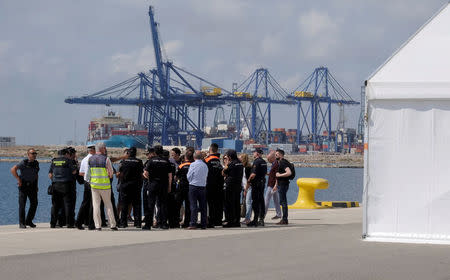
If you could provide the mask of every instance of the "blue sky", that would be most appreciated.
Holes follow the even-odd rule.
[[[287,91],[295,88],[318,66],[325,65],[355,100],[359,100],[360,87],[366,78],[441,7],[448,2],[443,0],[380,1],[370,0],[302,1],[286,0],[278,1],[196,0],[174,1],[115,0],[107,1],[0,1],[0,89],[2,100],[0,104],[0,136],[15,136],[18,144],[61,144],[73,139],[85,141],[89,119],[105,114],[107,108],[100,106],[72,105],[63,103],[65,98],[94,92],[154,67],[155,63],[148,21],[148,5],[154,5],[165,52],[176,64],[226,88],[231,88],[231,83],[242,81],[257,68],[265,66]],[[295,108],[291,107],[293,118],[281,114],[286,108],[274,108],[272,127],[295,127]],[[347,126],[356,127],[360,107],[346,108]],[[136,108],[119,107],[114,109],[124,116],[136,118]],[[337,121],[338,113],[335,109],[333,120]]]

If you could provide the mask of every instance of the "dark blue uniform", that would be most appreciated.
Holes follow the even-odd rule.
[[[226,176],[224,185],[225,187],[225,214],[226,224],[223,226],[230,227],[240,227],[240,196],[242,189],[242,180],[244,169],[243,164],[239,160],[235,160],[228,164],[228,168],[223,171]]]
[[[255,177],[251,180],[252,196],[252,208],[254,212],[254,218],[253,223],[256,223],[260,218],[260,225],[263,225],[264,221],[265,211],[264,192],[265,184],[265,177],[267,173],[267,164],[265,160],[261,158],[258,158],[254,160],[252,168],[252,174],[255,174]]]
[[[168,185],[168,174],[172,172],[171,167],[168,161],[158,156],[150,159],[145,169],[149,173],[148,186],[148,206],[149,216],[146,222],[147,227],[147,223],[153,220],[155,204],[157,199],[159,200],[160,208],[160,218],[161,228],[166,229],[168,228],[167,223],[167,207]]]
[[[53,192],[52,196],[52,200],[51,219],[50,224],[53,229],[56,225],[59,211],[64,207],[64,211],[66,220],[68,227],[73,228],[75,223],[73,210],[74,206],[72,205],[73,201],[73,194],[72,190],[73,186],[73,181],[74,177],[73,172],[76,171],[76,166],[74,166],[72,160],[64,157],[53,158],[50,168],[49,173],[53,174],[52,179]]]
[[[36,211],[38,203],[37,195],[38,185],[38,173],[40,169],[39,164],[37,160],[31,161],[25,159],[19,163],[17,167],[20,172],[19,176],[22,182],[22,186],[19,189],[19,221],[20,225],[26,225],[32,224]],[[28,198],[30,202],[30,206],[26,218],[25,217],[25,209],[27,198]]]
[[[143,164],[141,160],[134,157],[130,157],[130,158],[122,160],[119,165],[119,174],[120,172],[119,181],[120,202],[121,208],[121,215],[119,225],[119,227],[127,227],[127,223],[128,207],[131,203],[133,207],[134,222],[134,226],[141,227],[142,214],[141,205],[142,180]]]

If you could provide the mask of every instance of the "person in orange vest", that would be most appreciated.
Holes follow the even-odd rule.
[[[216,143],[212,143],[209,148],[209,153],[205,160],[208,167],[208,173],[206,189],[206,194],[207,202],[209,210],[208,223],[207,228],[213,228],[216,226],[222,226],[223,212],[223,208],[224,192],[223,194],[224,179],[222,175],[223,166],[222,166],[220,158],[220,153],[218,153],[218,146]]]
[[[189,227],[189,223],[191,218],[190,204],[189,197],[189,182],[187,178],[187,174],[190,166],[193,161],[194,163],[193,153],[191,150],[187,150],[184,157],[184,161],[179,165],[177,170],[176,177],[178,181],[178,185],[180,190],[180,202],[179,206],[180,208],[184,201],[184,221],[182,225],[183,229]]]

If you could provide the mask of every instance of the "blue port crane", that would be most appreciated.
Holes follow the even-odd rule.
[[[318,68],[296,89],[290,93],[283,89],[266,68],[259,68],[240,84],[235,86],[229,91],[194,74],[182,68],[167,60],[163,60],[160,38],[154,16],[154,8],[149,6],[149,21],[155,55],[156,68],[138,74],[124,81],[97,92],[77,97],[67,97],[64,102],[71,104],[92,104],[138,106],[138,117],[137,124],[145,126],[148,130],[148,145],[159,143],[163,145],[185,145],[190,144],[200,148],[204,132],[207,110],[212,110],[220,106],[233,105],[232,116],[236,125],[235,138],[239,139],[243,128],[248,128],[251,138],[260,143],[272,143],[272,116],[271,111],[272,105],[280,105],[297,106],[297,143],[308,142],[318,143],[321,139],[320,132],[324,126],[330,138],[331,126],[331,104],[349,105],[360,104],[352,99],[334,78],[325,67]],[[198,89],[193,85],[199,83],[203,85]],[[327,105],[325,109],[321,108],[323,104]],[[309,104],[306,109],[305,104]]]
[[[292,101],[287,100],[288,92],[284,89],[281,86],[265,67],[257,69],[237,87],[233,90],[236,109],[234,110],[236,123],[237,137],[245,126],[249,130],[250,138],[260,143],[271,143],[271,136],[272,126],[271,124],[272,116],[271,112],[273,104],[294,105]],[[241,115],[244,122],[241,124]],[[246,103],[248,106],[244,107]]]
[[[295,89],[291,93],[288,97],[289,100],[294,100],[297,108],[297,135],[296,140],[297,144],[306,143],[310,143],[319,144],[325,138],[331,142],[332,122],[332,103],[339,106],[350,105],[357,105],[361,103],[353,100],[347,92],[334,77],[326,67],[321,66],[317,68]],[[326,135],[321,133],[322,130],[326,131]]]

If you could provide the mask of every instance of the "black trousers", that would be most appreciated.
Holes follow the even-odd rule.
[[[51,218],[50,225],[55,226],[57,222],[59,213],[61,209],[64,209],[65,217],[66,222],[68,226],[74,226],[74,219],[73,215],[70,215],[72,207],[72,193],[67,190],[71,187],[67,185],[66,191],[62,190],[63,188],[61,183],[59,188],[55,188],[53,192],[52,199]]]
[[[79,226],[84,225],[82,224],[88,225],[89,223],[89,214],[90,208],[92,205],[92,196],[90,184],[87,182],[84,183],[84,188],[83,199],[79,208],[76,220],[76,225]]]
[[[157,181],[150,181],[149,184],[148,197],[149,217],[148,222],[152,222],[154,216],[155,206],[157,199],[159,202],[159,210],[160,224],[164,226],[167,224],[167,202],[168,188],[167,184],[162,183]],[[148,224],[151,225],[153,224]]]
[[[237,224],[240,222],[240,200],[241,186],[242,185],[239,184],[235,185],[227,185],[225,189],[225,216],[226,220],[228,223]]]
[[[189,195],[189,186],[184,186],[180,187],[180,209],[181,207],[181,206],[184,202],[184,216],[183,227],[188,227],[190,222],[191,216],[190,202]]]
[[[217,226],[222,225],[223,213],[223,202],[224,198],[223,185],[219,185],[217,184],[215,185],[207,185],[206,188],[206,197],[209,210],[209,215],[208,220],[208,224]]]
[[[255,182],[251,187],[252,204],[252,208],[254,212],[254,221],[258,221],[258,217],[259,218],[264,221],[265,211],[264,190],[265,185],[265,181],[263,180],[259,182]]]
[[[149,211],[148,192],[148,182],[144,182],[143,184],[142,191],[143,212],[144,216],[144,221],[146,225],[152,225],[147,223],[149,223],[149,218],[148,220],[149,215]]]
[[[131,203],[133,207],[134,223],[135,226],[141,226],[142,221],[142,217],[141,202],[142,204],[141,195],[142,190],[141,186],[129,186],[120,189],[120,200],[119,202],[121,207],[121,211],[119,225],[126,227],[128,223],[128,214],[129,206]]]
[[[172,187],[171,193],[168,194],[167,207],[168,219],[169,227],[175,228],[179,228],[180,224],[180,191]]]
[[[283,181],[279,181],[278,184],[278,190],[280,198],[280,204],[282,208],[282,213],[283,215],[282,220],[284,221],[288,221],[288,209],[287,198],[287,194],[289,187],[289,181],[287,182]]]
[[[34,218],[36,211],[38,203],[37,194],[37,182],[26,182],[22,181],[22,185],[19,189],[18,202],[19,200],[19,223],[22,224],[31,223]],[[30,202],[30,206],[27,214],[25,219],[25,212],[27,197]]]

